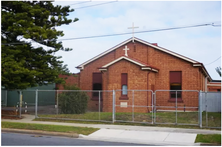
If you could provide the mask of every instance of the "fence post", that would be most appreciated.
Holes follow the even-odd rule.
[[[175,123],[177,126],[177,90],[176,93],[176,123]]]
[[[199,125],[201,129],[202,127],[202,94],[201,96],[202,92],[201,90],[199,93]]]
[[[37,114],[38,102],[38,89],[36,89],[36,93],[35,106],[35,118],[38,118]]]
[[[100,106],[101,102],[100,101],[101,99],[100,94],[101,94],[99,90],[99,121],[100,119]]]
[[[112,119],[113,124],[115,121],[115,91],[113,89],[113,106]]]
[[[5,103],[6,108],[7,106],[7,89],[5,92],[5,100],[6,98]]]
[[[151,97],[152,101],[152,125],[154,123],[153,119],[154,121],[154,111],[153,113],[154,109],[153,103],[154,105],[153,101],[155,94],[152,90],[152,99]]]
[[[57,116],[58,114],[59,106],[58,102],[59,103],[58,97],[59,99],[58,94],[58,90],[56,90],[57,97],[56,100],[56,107],[57,105],[56,109],[57,107],[56,112]]]
[[[205,92],[205,105],[206,117],[206,127],[208,127],[208,119],[207,106],[207,92]]]
[[[158,91],[155,91],[154,95],[155,93],[154,98],[154,124],[156,124],[156,92]]]
[[[20,96],[19,109],[19,118],[21,118],[22,106],[22,91],[20,91]]]
[[[132,120],[134,123],[134,90],[131,92],[133,92],[133,96],[132,107]]]

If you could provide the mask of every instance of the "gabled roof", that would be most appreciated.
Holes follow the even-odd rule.
[[[181,59],[191,63],[194,65],[192,66],[198,66],[202,67],[202,69],[206,75],[206,77],[208,77],[211,82],[212,79],[206,70],[203,64],[199,62],[184,56],[179,54],[166,49],[161,47],[145,41],[138,38],[134,37],[134,42],[135,41],[142,43],[148,46],[153,47],[153,48],[166,53]],[[105,55],[111,52],[128,43],[132,41],[133,39],[133,38],[129,38],[129,39],[121,43],[106,51],[83,63],[76,67],[76,68],[80,69],[84,69],[84,66],[88,64]]]
[[[137,38],[135,37],[134,36],[134,41],[137,41],[144,44],[152,47],[156,49],[164,52],[177,57],[192,63],[195,64],[200,62],[193,60],[189,58],[176,53],[161,47],[155,45],[145,41]],[[121,46],[122,46],[132,41],[132,38],[129,39],[121,43],[106,51],[102,53],[87,61],[83,63],[76,67],[76,68],[80,69],[84,69],[84,66],[89,63],[105,55],[118,48]]]
[[[141,67],[142,70],[150,70],[156,72],[158,72],[159,69],[152,66],[147,65],[147,64],[140,61],[136,59],[134,59],[130,57],[124,56],[122,56],[118,58],[117,59],[110,62],[98,69],[101,71],[106,71],[108,67],[112,65],[121,60],[125,60],[124,59]]]

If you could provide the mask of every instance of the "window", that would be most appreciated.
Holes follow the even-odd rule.
[[[171,71],[170,74],[170,90],[182,90],[182,72],[180,71]],[[170,93],[170,97],[171,99],[175,99],[176,97],[176,91],[171,91]],[[177,96],[178,100],[180,98],[181,100],[182,96],[182,92],[181,91],[177,91]]]
[[[93,90],[102,90],[102,84],[100,83],[94,83],[93,86]],[[99,97],[99,92],[94,92],[93,95],[93,97]]]
[[[127,95],[127,85],[122,85],[122,95]]]
[[[102,90],[102,73],[93,73],[93,90]],[[95,100],[99,100],[99,92],[93,92],[92,95],[92,99]],[[100,94],[101,96],[101,100],[102,98],[102,94]]]
[[[127,95],[128,93],[128,84],[127,86],[128,78],[127,73],[122,73],[121,76],[121,89],[122,87],[121,99],[128,99]]]

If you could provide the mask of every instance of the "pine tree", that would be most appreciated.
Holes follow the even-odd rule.
[[[1,55],[1,62],[2,85],[7,89],[23,89],[34,86],[52,83],[61,83],[63,79],[59,79],[58,76],[61,73],[65,73],[69,72],[66,66],[62,64],[61,58],[54,55],[57,51],[63,50],[64,51],[69,51],[73,49],[69,48],[63,48],[62,42],[58,42],[58,37],[64,36],[63,31],[54,28],[63,25],[67,25],[78,20],[76,17],[73,21],[72,19],[68,19],[69,13],[75,11],[68,6],[63,7],[59,5],[55,6],[49,1],[46,2],[42,1],[2,1],[1,4],[1,22],[1,41],[2,45],[1,46],[2,50]],[[39,44],[38,46],[20,39],[22,38],[29,39],[35,44]]]

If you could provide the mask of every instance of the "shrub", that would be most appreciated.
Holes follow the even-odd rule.
[[[61,113],[68,114],[78,114],[85,113],[86,111],[88,100],[88,96],[86,92],[82,92],[79,88],[74,85],[67,85],[63,87],[65,88],[63,89],[68,90],[77,90],[75,91],[69,91],[63,92],[59,94],[59,107],[61,111]]]

